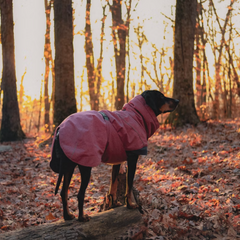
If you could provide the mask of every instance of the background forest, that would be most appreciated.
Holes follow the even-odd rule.
[[[240,102],[240,66],[239,25],[240,1],[234,0],[98,0],[0,0],[1,16],[1,54],[0,68],[2,72],[0,95],[1,119],[0,172],[0,239],[10,239],[22,235],[24,230],[17,233],[12,230],[25,228],[29,238],[28,227],[33,226],[36,232],[35,237],[54,239],[76,237],[72,223],[67,222],[67,231],[42,235],[39,231],[41,226],[55,226],[62,217],[62,211],[60,195],[53,195],[57,177],[49,167],[51,152],[51,135],[55,127],[67,116],[77,111],[109,109],[118,110],[128,101],[136,95],[147,89],[158,89],[166,95],[181,100],[177,109],[169,115],[165,114],[159,118],[161,125],[154,135],[148,140],[148,155],[139,157],[134,185],[143,211],[142,219],[145,226],[124,231],[117,239],[186,240],[220,239],[233,240],[240,238],[240,146],[239,142],[240,134],[239,108]],[[108,190],[112,166],[102,164],[92,170],[91,182],[87,190],[84,204],[85,214],[96,215]],[[70,186],[70,209],[77,216],[78,208],[77,196],[80,183],[80,173],[76,171]],[[124,163],[120,169],[126,171]]]
[[[2,6],[2,43],[8,30],[13,29],[15,60],[13,55],[12,78],[12,83],[3,76],[1,86],[1,105],[4,112],[3,102],[4,86],[9,89],[17,80],[17,95],[22,129],[24,133],[34,135],[41,130],[51,131],[52,125],[57,124],[72,112],[94,109],[121,109],[122,105],[134,96],[147,89],[157,89],[169,96],[173,95],[174,76],[179,75],[174,68],[174,43],[182,37],[175,34],[175,25],[176,5],[175,1],[140,0],[112,1],[74,1],[71,11],[71,1],[65,1],[66,11],[61,7],[54,12],[53,5],[54,0],[36,1],[24,1],[13,1],[13,10],[12,14],[7,8],[11,6],[11,1],[2,1],[7,4]],[[192,76],[190,80],[193,86],[195,107],[200,120],[230,118],[238,117],[238,112],[240,91],[239,68],[239,30],[237,22],[239,11],[239,2],[235,0],[214,1],[210,0],[201,0],[195,5],[196,11],[191,12],[196,20],[194,32],[194,46]],[[66,106],[67,112],[60,116],[55,111],[55,121],[53,112],[55,100],[58,108],[58,104]],[[13,19],[11,28],[4,29],[4,21],[9,18]],[[70,106],[55,99],[59,93],[59,98],[68,98]],[[58,19],[58,13],[65,14],[69,17],[61,21],[61,15]],[[2,55],[7,47],[3,42],[2,47]],[[68,81],[69,89],[62,83]],[[65,69],[63,76],[58,69]],[[178,93],[179,84],[175,84],[175,88]],[[184,41],[188,47],[189,37]],[[65,52],[62,43],[68,46]],[[4,75],[4,63],[1,67]],[[61,88],[68,92],[63,94]],[[58,62],[58,58],[66,60]],[[189,32],[183,35],[189,36]]]

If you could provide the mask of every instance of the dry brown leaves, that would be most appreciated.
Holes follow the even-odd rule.
[[[149,154],[145,157],[140,157],[134,186],[140,191],[140,199],[143,205],[145,223],[147,227],[147,234],[146,239],[160,239],[164,240],[171,239],[223,239],[230,240],[240,238],[240,120],[213,122],[193,128],[189,126],[182,129],[173,130],[169,127],[161,127],[157,133],[150,139],[148,148]],[[13,149],[0,154],[0,232],[10,231],[15,229],[59,220],[62,216],[62,209],[59,194],[55,197],[54,192],[57,175],[53,173],[49,167],[50,147],[46,145],[45,149],[38,149],[36,143],[32,140],[26,140],[22,142],[10,143]],[[88,187],[85,200],[85,213],[92,214],[98,211],[109,186],[111,166],[102,165],[93,169],[91,181]],[[77,195],[80,183],[80,177],[77,168],[70,187],[70,199],[69,203],[72,211],[77,215]]]
[[[146,220],[149,228],[148,235],[149,239],[160,239],[159,236],[164,237],[161,239],[235,239],[240,238],[240,130],[240,122],[236,120],[235,121],[217,122],[209,122],[208,125],[201,125],[195,128],[191,127],[186,127],[183,129],[172,130],[169,128],[161,128],[156,135],[151,138],[149,149],[149,155],[140,161],[136,182],[146,211]]]

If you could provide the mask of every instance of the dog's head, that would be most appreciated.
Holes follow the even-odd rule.
[[[154,112],[156,116],[157,116],[162,113],[171,112],[176,108],[179,102],[179,100],[171,98],[166,97],[160,92],[156,90],[145,90],[141,95],[145,100],[147,104]]]

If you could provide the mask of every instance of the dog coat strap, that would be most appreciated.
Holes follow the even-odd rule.
[[[127,156],[130,157],[134,155],[147,155],[147,146],[146,146],[142,148],[137,150],[127,151],[126,152]]]
[[[99,113],[103,116],[104,120],[108,120],[109,122],[109,119],[107,115],[103,112],[99,111]]]

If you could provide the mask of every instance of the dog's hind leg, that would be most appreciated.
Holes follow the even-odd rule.
[[[71,161],[68,161],[69,164],[65,166],[67,168],[65,169],[64,170],[64,177],[63,184],[61,192],[61,195],[63,207],[63,215],[65,220],[71,220],[75,218],[75,216],[69,212],[68,203],[68,191],[74,169],[76,165],[76,164]]]
[[[118,176],[120,168],[121,165],[119,164],[117,165],[113,165],[112,168],[112,172],[111,183],[109,191],[109,195],[107,196],[108,200],[109,208],[112,208],[117,207],[122,205],[121,203],[117,201],[117,194],[118,180]]]
[[[79,165],[78,166],[80,171],[81,177],[81,186],[78,195],[78,201],[79,215],[78,220],[81,222],[85,222],[90,220],[90,217],[88,215],[84,215],[83,213],[83,209],[85,193],[87,187],[90,179],[91,173],[91,167],[87,167]]]
[[[139,206],[135,203],[134,202],[135,201],[134,197],[132,193],[133,182],[135,174],[137,161],[138,159],[138,155],[132,155],[130,158],[129,156],[127,161],[128,163],[127,177],[126,188],[126,201],[127,207],[131,209],[138,208]],[[134,198],[134,201],[133,200]]]

